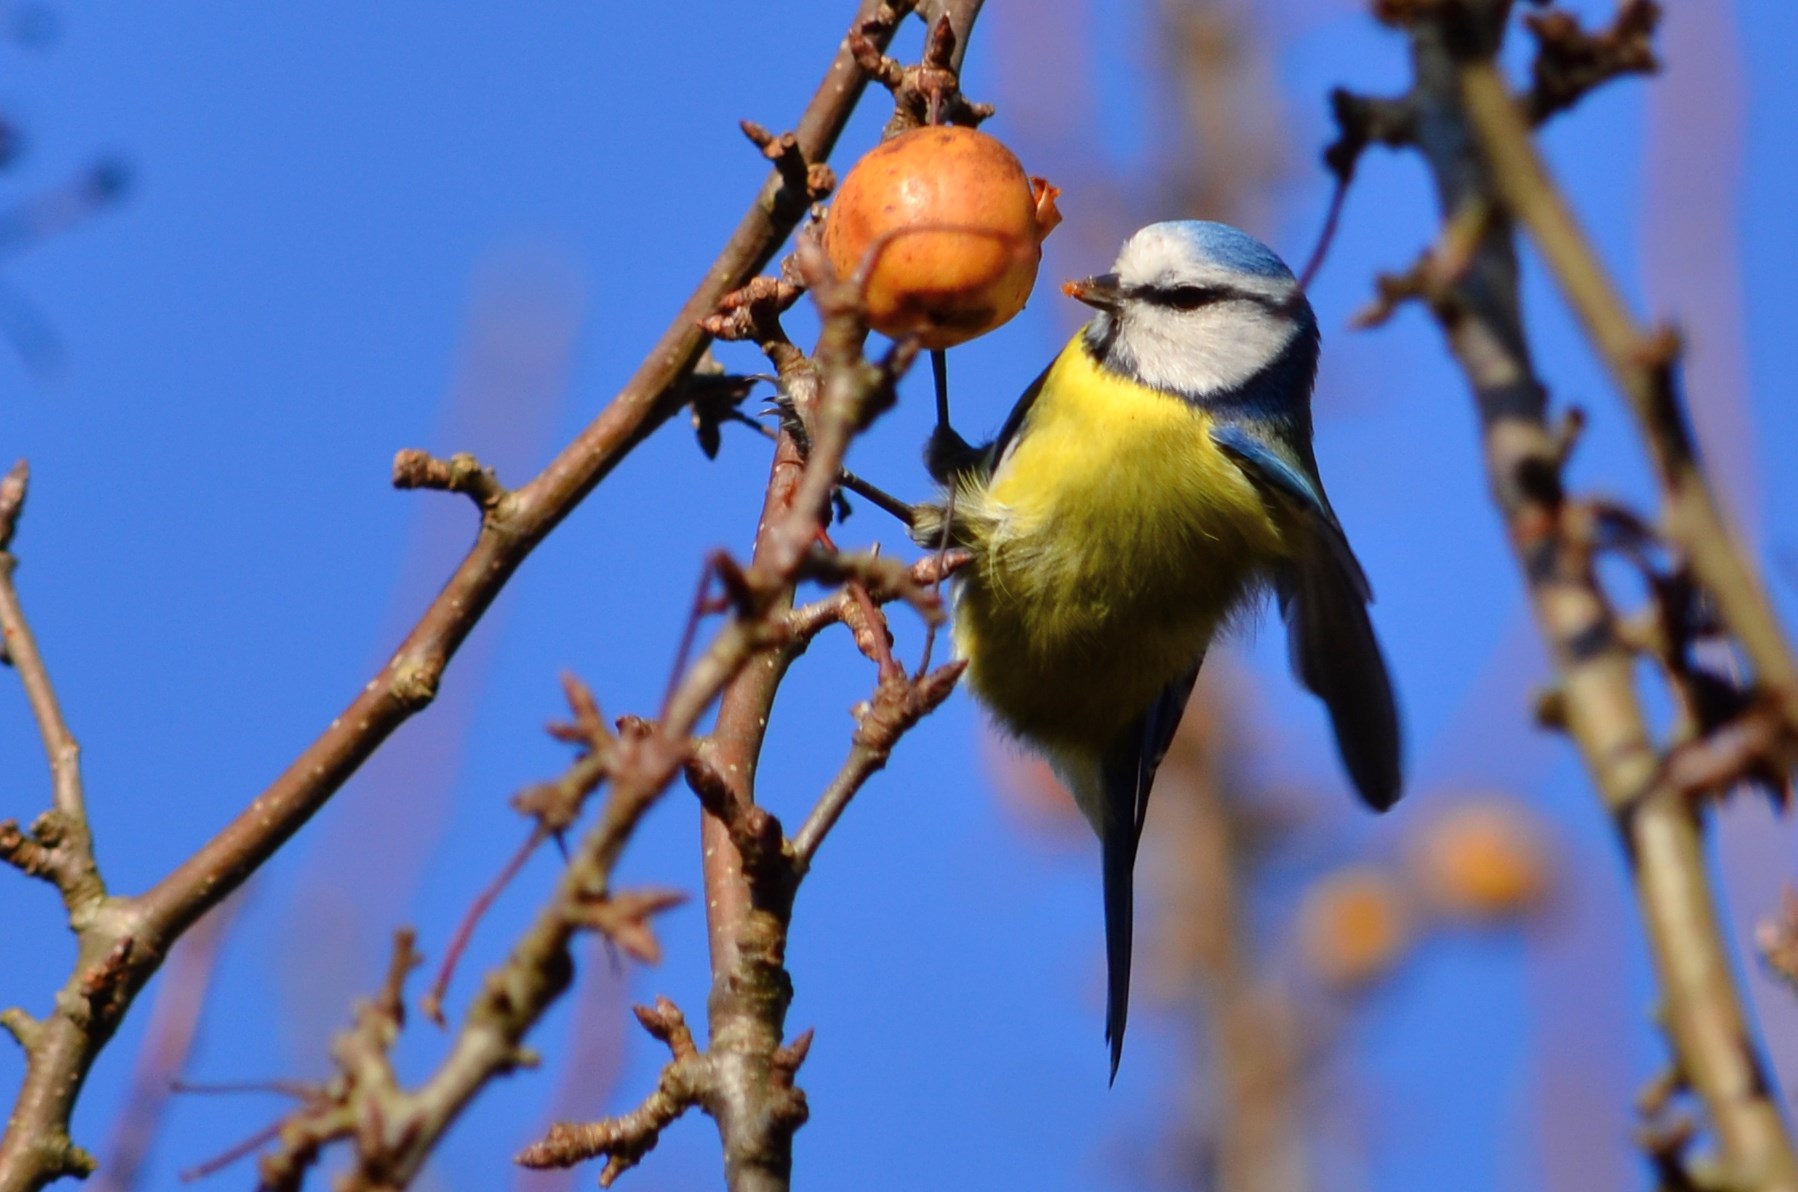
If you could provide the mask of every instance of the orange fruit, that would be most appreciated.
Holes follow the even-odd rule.
[[[1412,936],[1410,911],[1401,886],[1387,872],[1370,865],[1359,865],[1330,874],[1316,881],[1305,893],[1298,914],[1298,945],[1306,967],[1325,985],[1345,991],[1364,987],[1387,974],[1405,954]]]
[[[869,326],[892,337],[916,335],[924,348],[949,348],[994,329],[1018,314],[1030,295],[1041,259],[1041,242],[1059,221],[1053,185],[1028,176],[1006,145],[977,130],[956,126],[933,126],[909,131],[882,143],[859,160],[842,182],[825,223],[822,245],[839,277],[860,278]]]
[[[1552,867],[1544,831],[1526,811],[1506,799],[1471,802],[1445,812],[1426,826],[1409,855],[1416,883],[1439,914],[1486,923],[1502,922],[1536,910],[1549,894]]]

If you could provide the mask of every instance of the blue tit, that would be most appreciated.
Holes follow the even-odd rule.
[[[1287,622],[1291,663],[1299,681],[1325,703],[1348,776],[1367,805],[1385,811],[1400,795],[1400,726],[1388,673],[1367,612],[1371,590],[1323,490],[1313,452],[1310,407],[1321,339],[1314,315],[1292,272],[1270,249],[1238,229],[1212,222],[1176,221],[1145,226],[1125,243],[1111,272],[1067,285],[1066,291],[1098,312],[1019,399],[994,442],[977,450],[940,426],[926,458],[946,492],[939,503],[921,506],[912,530],[920,544],[959,544],[973,555],[957,582],[952,635],[970,688],[1001,728],[1048,758],[1101,840],[1108,969],[1107,1037],[1114,1081],[1126,1026],[1132,940],[1132,873],[1151,787],[1212,641],[1271,588]]]

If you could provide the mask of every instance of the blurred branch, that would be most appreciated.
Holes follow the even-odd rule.
[[[0,1192],[41,1187],[60,1176],[90,1169],[93,1160],[68,1140],[69,1115],[93,1061],[175,940],[267,860],[323,805],[399,725],[430,703],[451,657],[524,559],[632,449],[677,412],[687,399],[686,383],[709,341],[698,322],[767,265],[804,216],[811,197],[791,184],[792,171],[776,164],[719,256],[637,371],[602,413],[530,482],[488,503],[491,490],[481,481],[482,517],[477,542],[386,664],[312,744],[229,825],[154,887],[134,898],[106,898],[91,864],[85,819],[66,829],[51,822],[55,842],[30,841],[13,829],[11,854],[53,875],[70,902],[81,951],[53,1015],[38,1022],[15,1010],[4,1017],[27,1047],[27,1073],[0,1145]],[[847,46],[840,46],[824,79],[793,132],[794,146],[808,163],[825,160],[864,89],[866,81]],[[57,812],[80,804],[72,743],[56,716]],[[897,10],[882,0],[860,0],[855,21],[860,28],[884,14],[892,19],[869,34],[882,47],[890,37]],[[29,681],[41,721],[46,707],[33,678]]]
[[[93,1186],[97,1192],[125,1192],[137,1186],[177,1085],[194,1047],[207,997],[230,925],[248,894],[246,890],[182,938],[167,963],[131,1078],[124,1111],[114,1125],[112,1135]]]
[[[1305,1020],[1285,980],[1269,971],[1250,926],[1258,864],[1283,829],[1255,821],[1245,808],[1267,806],[1254,792],[1236,791],[1240,773],[1232,746],[1241,738],[1231,710],[1202,683],[1162,768],[1162,827],[1157,838],[1155,956],[1198,1023],[1204,1063],[1194,1064],[1178,1137],[1201,1123],[1193,1185],[1228,1192],[1302,1192],[1313,1185],[1304,1117],[1320,1024]]]
[[[1662,490],[1662,531],[1687,560],[1697,580],[1714,599],[1723,623],[1741,644],[1763,689],[1783,709],[1788,737],[1782,750],[1785,769],[1798,759],[1798,667],[1765,592],[1718,507],[1698,458],[1678,389],[1679,341],[1670,329],[1652,333],[1638,326],[1537,153],[1525,119],[1491,61],[1464,62],[1459,79],[1466,118],[1487,163],[1496,197],[1529,232],[1630,407]]]
[[[1790,709],[1792,665],[1760,592],[1719,519],[1693,455],[1672,381],[1673,353],[1636,331],[1534,155],[1525,114],[1492,65],[1510,8],[1503,0],[1456,0],[1440,5],[1386,5],[1385,15],[1410,33],[1415,80],[1411,93],[1395,102],[1409,117],[1383,134],[1355,124],[1362,101],[1344,95],[1336,105],[1344,133],[1333,153],[1352,171],[1354,153],[1373,140],[1412,144],[1432,170],[1444,219],[1453,225],[1472,209],[1487,212],[1463,269],[1427,297],[1470,384],[1481,416],[1488,475],[1559,678],[1552,711],[1578,746],[1627,850],[1665,1001],[1665,1021],[1681,1076],[1703,1100],[1730,1187],[1798,1190],[1798,1166],[1724,946],[1702,844],[1701,806],[1671,775],[1668,755],[1655,744],[1635,681],[1635,656],[1598,578],[1594,557],[1604,544],[1593,506],[1568,497],[1560,475],[1568,444],[1546,421],[1547,394],[1533,367],[1522,328],[1511,217],[1529,226],[1635,408],[1661,482],[1673,539],[1742,642],[1771,698]]]
[[[1531,124],[1540,124],[1550,116],[1574,105],[1586,93],[1620,76],[1655,72],[1660,68],[1651,39],[1661,15],[1660,6],[1652,0],[1625,0],[1618,8],[1609,27],[1597,33],[1587,32],[1572,13],[1552,9],[1524,16],[1524,23],[1539,45],[1530,89],[1522,102]]]

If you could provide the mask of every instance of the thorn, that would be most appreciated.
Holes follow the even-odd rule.
[[[814,1039],[815,1031],[812,1027],[803,1032],[790,1044],[776,1049],[771,1058],[774,1068],[783,1075],[788,1083],[792,1081],[807,1057]]]

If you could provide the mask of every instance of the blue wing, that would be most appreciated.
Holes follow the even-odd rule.
[[[1309,451],[1271,441],[1238,424],[1217,423],[1210,436],[1289,515],[1285,520],[1297,537],[1293,557],[1277,577],[1282,609],[1288,624],[1290,662],[1299,681],[1326,704],[1344,765],[1361,798],[1377,811],[1389,808],[1401,795],[1400,728],[1388,672],[1366,610],[1372,596],[1364,574],[1324,496]]]

